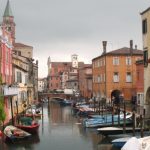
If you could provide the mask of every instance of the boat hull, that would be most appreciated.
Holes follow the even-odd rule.
[[[35,124],[35,125],[28,126],[24,125],[14,125],[17,127],[30,133],[33,134],[37,133],[39,128],[39,124]]]
[[[22,140],[28,139],[31,135],[31,134],[21,129],[14,126],[10,126],[12,125],[8,126],[4,129],[4,134],[6,138],[5,139],[6,141],[11,140],[9,141],[16,142]]]

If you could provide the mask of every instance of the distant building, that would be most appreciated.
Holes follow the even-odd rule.
[[[86,64],[81,68],[79,70],[79,86],[80,96],[85,98],[88,99],[92,98],[92,64]]]
[[[44,83],[45,85],[44,80],[43,78],[39,78],[38,81],[38,92],[43,92],[44,90]]]
[[[71,62],[52,62],[49,56],[47,64],[48,66],[48,88],[49,90],[64,89],[73,89],[77,91],[78,89],[78,69],[84,65],[84,63],[82,62],[78,62],[78,58],[76,54],[75,54],[71,56]]]
[[[136,61],[138,60],[142,60],[143,58],[143,51],[141,50],[137,50],[137,48],[133,48],[133,43],[134,42],[130,41],[130,48],[124,47],[110,52],[106,52],[106,48],[107,42],[103,41],[103,54],[97,57],[92,60],[93,76],[93,96],[97,98],[97,100],[102,100],[100,99],[104,98],[108,101],[112,100],[113,99],[118,100],[119,96],[123,96],[125,100],[131,100],[133,96],[137,95],[136,94],[136,84],[137,80],[136,73]]]

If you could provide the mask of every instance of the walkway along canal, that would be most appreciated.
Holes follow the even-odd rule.
[[[72,115],[71,107],[69,106],[61,107],[58,103],[50,102],[49,104],[45,103],[44,105],[43,103],[43,119],[39,119],[40,126],[38,135],[33,135],[30,139],[23,141],[19,142],[12,144],[14,143],[3,142],[1,138],[0,141],[0,150],[115,150],[109,142],[108,139],[102,139],[102,136],[97,134],[96,129],[89,129],[83,128],[82,124],[80,123],[82,118],[77,117]]]

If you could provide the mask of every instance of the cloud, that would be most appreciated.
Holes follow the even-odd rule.
[[[133,39],[135,44],[137,44],[139,48],[142,48],[141,20],[140,12],[144,10],[148,7],[150,1],[136,0],[123,0],[125,1],[117,0],[41,0],[12,0],[11,5],[15,20],[16,24],[16,40],[23,43],[30,45],[34,47],[34,57],[38,57],[40,66],[39,69],[40,76],[47,76],[47,68],[46,64],[48,56],[51,56],[53,60],[58,60],[70,61],[71,55],[75,53],[78,54],[80,59],[86,62],[91,62],[91,60],[101,54],[102,50],[101,42],[104,40],[108,40],[108,51],[117,48],[129,45],[129,40]],[[3,0],[0,4],[2,9],[1,8],[0,15],[2,16],[4,11],[7,0]]]

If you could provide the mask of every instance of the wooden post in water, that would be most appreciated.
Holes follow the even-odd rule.
[[[140,122],[141,134],[141,138],[144,137],[143,128],[143,119],[141,114],[140,116]]]
[[[103,115],[103,105],[104,105],[102,101],[102,117]]]
[[[143,111],[143,126],[145,126],[145,108]]]
[[[44,121],[43,108],[43,102],[42,104],[42,135],[44,132]]]
[[[99,101],[99,116],[100,114],[100,110],[101,112],[100,107],[100,98]]]
[[[19,123],[18,112],[18,101],[16,99],[16,102],[17,114],[16,118],[17,116],[17,123]]]
[[[94,113],[95,111],[95,96],[93,100],[94,102]]]
[[[120,102],[117,106],[118,114],[118,125],[120,128]]]
[[[123,129],[123,133],[127,132],[126,131],[126,105],[124,101],[124,120]]]
[[[11,109],[12,122],[12,125],[14,125],[14,120],[13,109],[12,100],[12,96],[10,96]]]
[[[133,136],[135,136],[135,112],[133,110],[132,120],[133,118]]]
[[[112,100],[111,104],[112,104],[111,108],[112,106],[112,127],[114,124],[114,104]]]

